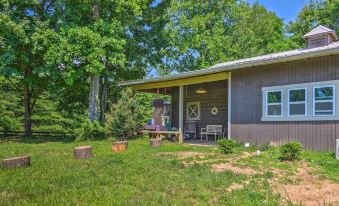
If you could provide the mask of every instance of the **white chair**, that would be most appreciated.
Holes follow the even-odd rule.
[[[208,140],[208,135],[214,135],[215,139],[216,142],[217,138],[222,136],[223,134],[223,126],[221,125],[208,125],[204,128],[201,128],[201,142],[204,134],[206,137],[207,142]]]

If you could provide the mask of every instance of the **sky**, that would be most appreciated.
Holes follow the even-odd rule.
[[[250,3],[254,3],[258,1],[259,3],[263,5],[270,11],[274,12],[281,18],[283,18],[285,23],[295,20],[298,14],[304,6],[305,5],[310,1],[308,0],[249,0]]]

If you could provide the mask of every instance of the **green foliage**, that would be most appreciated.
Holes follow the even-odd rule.
[[[292,47],[292,43],[284,35],[283,25],[283,20],[278,17],[274,13],[270,12],[264,7],[257,3],[252,5],[243,1],[223,0],[218,1],[192,0],[183,1],[179,0],[174,0],[166,13],[168,20],[168,25],[164,30],[169,39],[170,46],[164,52],[172,69],[179,71],[195,70],[207,68],[216,63],[280,51],[287,50]]]
[[[122,139],[126,139],[132,136],[141,128],[142,124],[142,117],[140,109],[138,104],[137,104],[135,96],[130,89],[122,90],[121,97],[117,102],[117,103],[113,105],[111,113],[107,117],[107,127],[109,132],[116,137]]]
[[[20,126],[16,120],[7,116],[0,116],[0,130],[10,131],[14,131],[19,129],[20,127]]]
[[[282,160],[290,160],[288,161],[298,160],[300,159],[303,147],[301,143],[299,142],[298,142],[295,141],[284,144],[280,149],[280,155],[279,159]]]
[[[225,154],[231,154],[235,152],[235,149],[239,147],[240,146],[235,140],[231,139],[222,139],[218,140],[218,143],[220,151]]]
[[[296,20],[288,25],[288,32],[292,34],[291,39],[295,42],[300,46],[306,46],[306,41],[303,40],[302,36],[311,30],[320,25],[326,26],[330,28],[335,30],[338,35],[339,31],[339,0],[325,0],[323,1],[311,1],[310,4],[306,4],[305,6],[299,14]]]
[[[80,129],[76,130],[77,139],[81,141],[88,140],[96,140],[105,139],[106,137],[106,131],[104,125],[103,127],[99,121],[95,121],[91,122],[91,121],[86,119],[84,123],[82,124],[81,125]]]
[[[262,145],[259,147],[260,152],[261,151],[267,151],[271,149],[273,147],[268,143],[266,143]]]

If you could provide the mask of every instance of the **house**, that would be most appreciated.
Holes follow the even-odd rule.
[[[182,132],[187,121],[196,121],[198,136],[201,128],[207,125],[223,125],[227,136],[242,142],[247,142],[259,145],[267,143],[275,145],[280,145],[289,141],[299,141],[307,148],[323,151],[335,149],[335,141],[339,133],[339,41],[334,31],[323,26],[319,26],[302,37],[309,43],[306,48],[271,54],[217,64],[207,69],[133,81],[121,82],[120,86],[129,86],[138,91],[153,92],[171,95],[172,99],[172,124]]]

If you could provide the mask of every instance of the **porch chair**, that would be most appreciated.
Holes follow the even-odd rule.
[[[196,121],[187,121],[185,124],[184,134],[189,133],[187,134],[192,134],[194,135],[194,139],[196,139],[197,129],[197,125]]]
[[[214,135],[215,139],[216,142],[218,137],[219,138],[223,136],[223,126],[221,125],[208,125],[204,128],[201,128],[201,142],[204,134],[206,137],[207,142],[208,140],[208,135]]]

